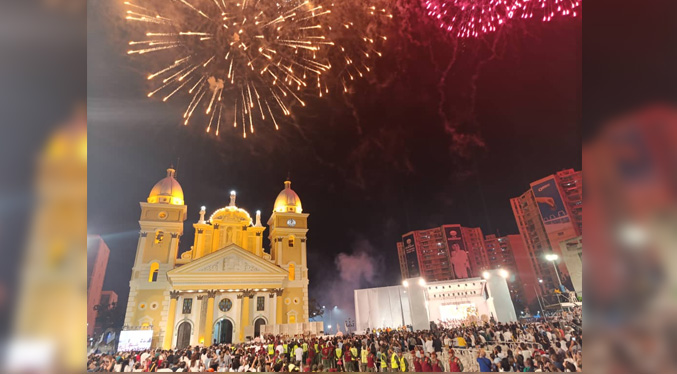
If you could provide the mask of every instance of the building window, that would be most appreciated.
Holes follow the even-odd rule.
[[[191,314],[192,312],[192,298],[187,298],[183,300],[183,304],[182,313],[185,314]]]
[[[291,247],[294,247],[294,238],[292,237],[291,238],[290,237],[288,241],[288,245],[291,249]]]
[[[261,296],[258,296],[257,299],[257,311],[264,311],[265,305],[265,297]]]
[[[150,267],[149,278],[148,282],[156,282],[158,277],[159,269],[159,265],[157,262],[153,262]]]
[[[162,243],[163,239],[164,239],[164,235],[163,231],[157,231],[155,235],[155,241],[154,239],[155,244],[159,244]]]

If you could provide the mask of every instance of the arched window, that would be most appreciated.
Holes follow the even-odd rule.
[[[288,272],[289,270],[289,280],[291,281],[295,280],[295,264],[291,263],[289,263]]]
[[[290,235],[288,241],[288,247],[293,248],[291,247],[295,247],[294,246],[295,237],[292,235]]]
[[[148,282],[156,282],[158,277],[159,268],[159,264],[157,262],[153,262],[150,267],[149,278]]]

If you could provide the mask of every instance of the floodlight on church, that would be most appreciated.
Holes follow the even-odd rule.
[[[486,271],[482,273],[482,275],[485,280],[489,279],[490,277],[490,273]]]
[[[406,279],[405,281],[404,279],[403,284],[404,287],[408,287],[409,285],[408,281]]]
[[[504,278],[508,278],[509,274],[505,269],[500,269],[499,271],[499,275]]]
[[[423,287],[424,286],[426,285],[426,281],[422,278],[419,278],[418,284]]]

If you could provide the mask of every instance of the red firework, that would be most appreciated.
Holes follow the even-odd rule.
[[[537,17],[541,17],[544,22],[550,21],[556,15],[576,17],[581,0],[422,0],[427,15],[437,23],[439,27],[460,38],[478,37],[484,34],[493,32],[513,18],[518,17],[526,19]]]
[[[543,22],[547,22],[557,15],[576,17],[578,13],[577,8],[581,5],[581,0],[522,0],[521,9],[521,18],[525,18],[541,17]]]

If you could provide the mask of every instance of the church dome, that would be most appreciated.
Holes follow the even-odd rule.
[[[184,195],[181,186],[175,178],[175,171],[172,167],[167,170],[167,176],[155,184],[150,193],[147,200],[148,203],[160,203],[178,205],[184,205]]]
[[[252,218],[246,210],[237,207],[235,203],[236,201],[236,195],[235,191],[231,191],[230,198],[230,202],[228,206],[219,209],[214,212],[209,219],[209,222],[213,224],[217,223],[222,224],[232,224],[237,223],[246,226],[251,226],[253,222]]]
[[[294,190],[290,189],[291,181],[288,180],[284,182],[285,187],[278,195],[275,201],[274,206],[274,212],[285,212],[302,213],[302,207],[301,202],[299,197]]]

